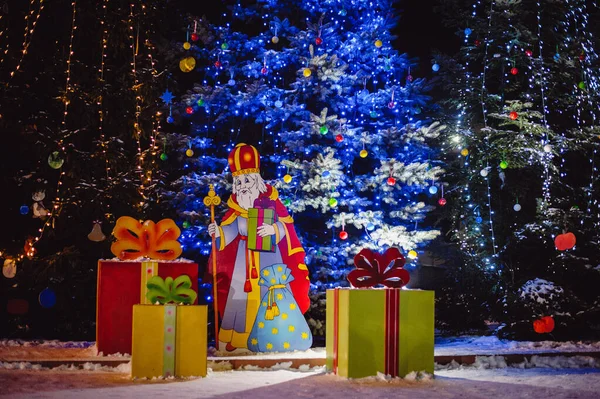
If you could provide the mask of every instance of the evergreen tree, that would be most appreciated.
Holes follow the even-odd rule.
[[[598,222],[597,204],[590,200],[597,188],[597,173],[594,160],[598,145],[597,132],[598,98],[597,94],[598,58],[594,48],[597,44],[589,31],[594,16],[584,0],[565,1],[499,0],[473,3],[460,0],[442,0],[439,7],[449,23],[464,39],[464,44],[456,60],[440,57],[447,90],[453,95],[447,103],[456,109],[455,128],[446,144],[449,153],[460,153],[449,168],[448,178],[453,184],[453,194],[449,196],[454,238],[459,244],[463,253],[462,262],[452,271],[455,284],[446,290],[444,303],[463,304],[465,293],[469,292],[471,321],[495,319],[504,323],[501,333],[522,338],[536,337],[531,322],[540,316],[551,315],[557,320],[556,338],[591,331],[598,314],[599,297],[591,288],[599,282],[600,274],[594,269],[600,260],[597,249]],[[578,244],[573,250],[561,251],[555,247],[554,238],[566,231],[574,232]],[[448,319],[447,324],[457,326],[461,319]],[[576,323],[581,329],[571,329]]]
[[[160,175],[154,174],[157,158],[154,142],[160,126],[156,105],[158,77],[156,29],[164,6],[161,1],[101,1],[95,2],[33,0],[29,2],[8,2],[4,8],[0,79],[1,134],[12,139],[12,146],[2,146],[3,160],[2,185],[12,194],[3,196],[9,223],[2,229],[0,245],[5,270],[16,268],[15,278],[1,277],[0,335],[72,339],[94,339],[96,265],[99,258],[110,257],[109,240],[97,241],[109,237],[116,218],[123,215],[152,219],[152,204],[157,200],[154,189]],[[53,293],[57,299],[54,307],[42,308],[38,302],[51,305]]]
[[[177,43],[181,71],[190,74],[195,83],[166,114],[174,129],[163,145],[174,184],[163,194],[176,209],[185,228],[183,239],[188,254],[209,255],[210,243],[206,231],[210,216],[202,201],[212,183],[222,195],[232,192],[226,158],[238,142],[253,144],[260,150],[262,175],[275,187],[293,216],[305,250],[315,299],[309,317],[315,335],[322,335],[324,328],[324,289],[347,285],[345,277],[351,266],[353,257],[362,247],[382,251],[395,245],[411,258],[416,258],[418,249],[441,233],[427,226],[426,214],[435,206],[443,191],[440,179],[443,171],[428,143],[437,139],[445,127],[429,119],[429,83],[418,76],[415,61],[393,49],[390,29],[395,25],[391,1],[263,1],[233,3],[222,25],[212,25],[202,19],[190,19],[181,35],[187,41]],[[181,77],[177,77],[179,93],[184,90]]]

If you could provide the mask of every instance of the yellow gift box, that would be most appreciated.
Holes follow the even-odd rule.
[[[132,360],[131,375],[136,378],[171,377],[207,376],[207,306],[191,305],[133,305]]]

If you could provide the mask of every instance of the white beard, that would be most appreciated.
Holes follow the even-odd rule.
[[[251,187],[245,194],[241,192],[236,193],[236,197],[237,201],[241,208],[246,209],[252,208],[254,206],[254,202],[259,196],[259,190],[255,187]]]

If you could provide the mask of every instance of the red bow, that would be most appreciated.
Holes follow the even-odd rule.
[[[356,269],[351,271],[347,277],[352,286],[357,288],[372,287],[381,284],[390,288],[400,288],[408,283],[410,279],[409,273],[403,267],[405,263],[405,258],[397,248],[390,248],[382,255],[374,252],[369,249],[362,249],[354,258],[354,262]]]

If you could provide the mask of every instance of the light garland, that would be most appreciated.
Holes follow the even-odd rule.
[[[31,27],[29,23],[35,12],[33,8],[34,4],[36,0],[30,0],[29,9],[29,13],[25,17],[25,29],[21,55],[19,60],[16,66],[10,73],[10,78],[12,78],[21,67],[25,57],[28,51],[29,46],[33,37],[37,23],[44,7],[44,0],[39,0],[39,8],[34,20],[32,22]],[[8,43],[5,51],[5,55],[8,51]]]
[[[111,179],[110,174],[111,167],[107,152],[107,145],[103,127],[104,120],[103,105],[103,99],[105,87],[104,73],[106,54],[108,43],[108,29],[106,25],[107,7],[110,0],[103,0],[100,23],[102,31],[101,46],[101,53],[99,73],[99,79],[102,86],[100,94],[97,100],[99,123],[99,138],[102,154],[105,160],[106,179],[110,182]]]

